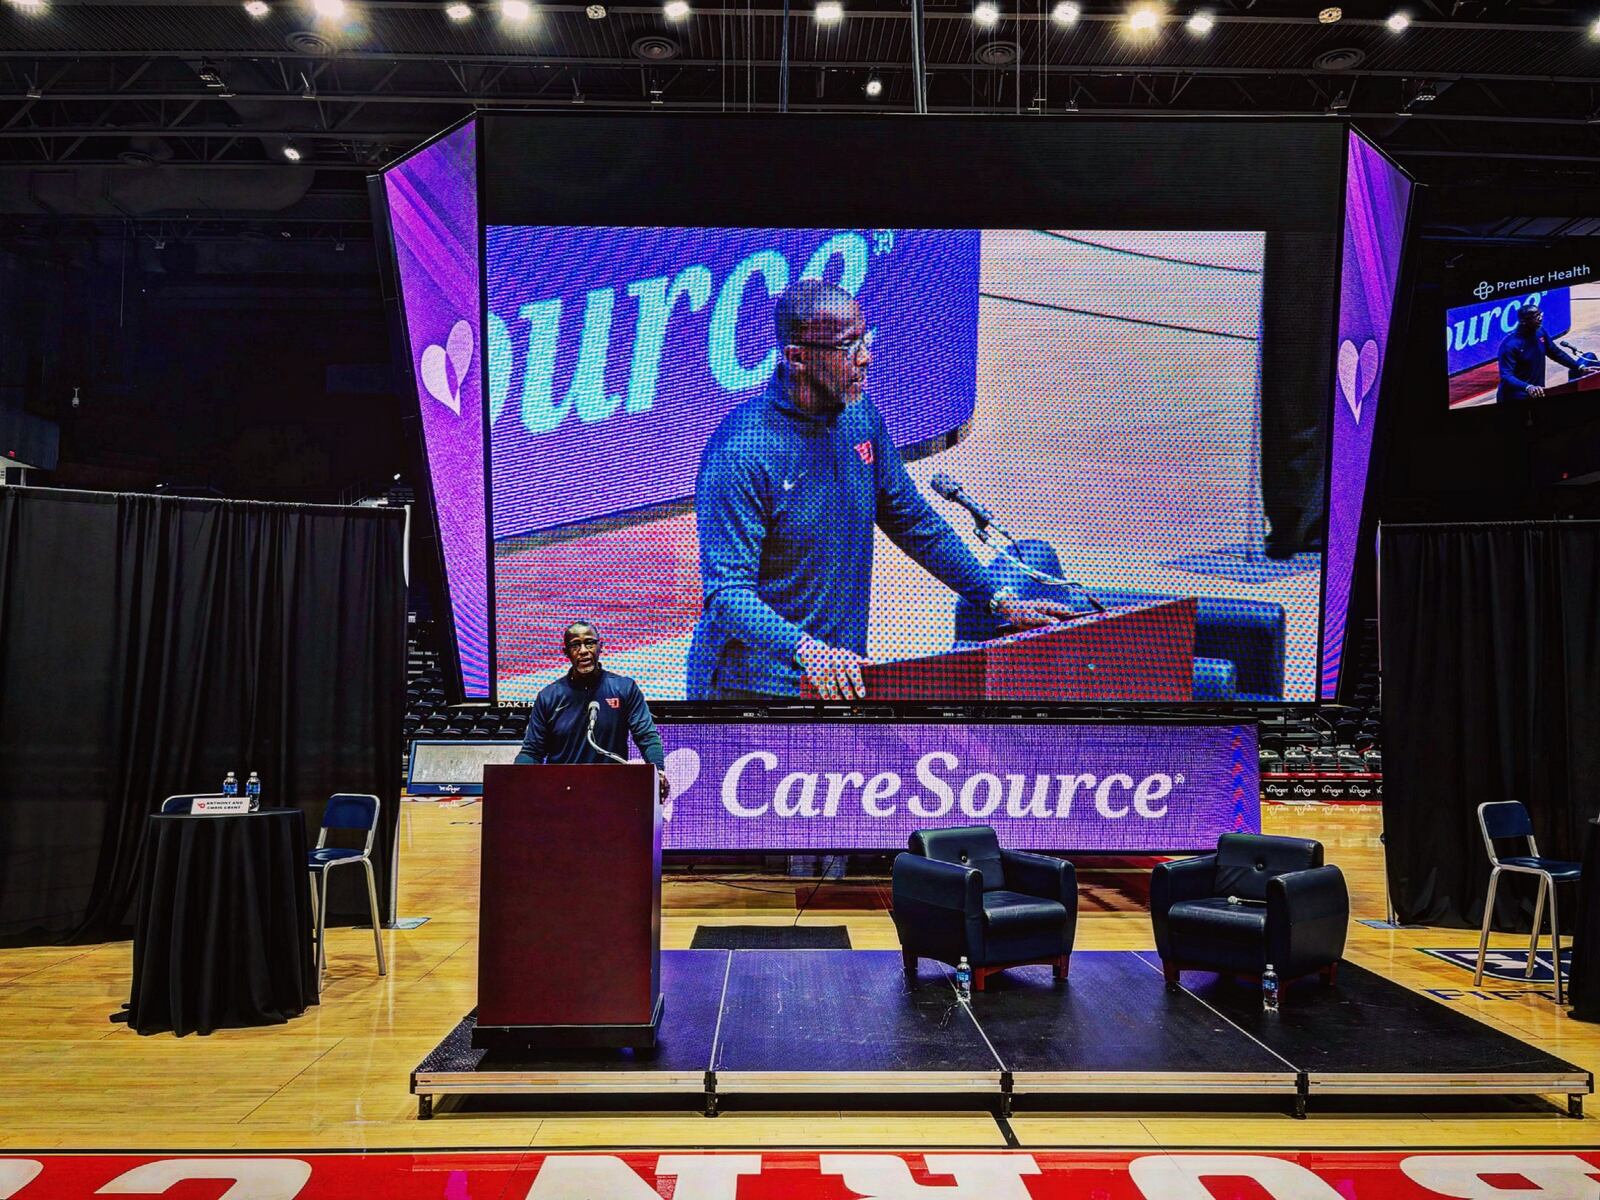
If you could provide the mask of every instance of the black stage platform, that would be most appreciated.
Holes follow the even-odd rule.
[[[722,1097],[881,1095],[964,1098],[1007,1115],[1018,1099],[1067,1095],[1281,1096],[1300,1116],[1314,1095],[1563,1094],[1576,1115],[1593,1084],[1589,1073],[1346,961],[1333,989],[1308,979],[1285,988],[1280,1014],[1263,1014],[1257,987],[1200,972],[1184,974],[1184,988],[1169,991],[1153,953],[1077,951],[1072,956],[1069,983],[1053,985],[1048,967],[1019,968],[989,979],[990,989],[958,1004],[950,972],[927,961],[916,981],[906,980],[898,951],[760,951],[692,950],[662,953],[664,1007],[659,1046],[651,1052],[589,1051],[534,1059],[472,1049],[470,1013],[411,1075],[421,1118],[430,1117],[435,1096],[466,1095],[653,1097],[677,1105],[696,1097],[713,1116]]]

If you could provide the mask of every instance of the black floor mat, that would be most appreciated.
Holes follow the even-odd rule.
[[[846,950],[853,949],[846,926],[789,927],[785,926],[740,925],[736,926],[697,926],[690,949],[701,950]]]

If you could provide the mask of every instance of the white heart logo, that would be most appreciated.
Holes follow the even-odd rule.
[[[1379,374],[1380,353],[1375,340],[1369,338],[1358,349],[1353,341],[1346,339],[1341,343],[1338,359],[1338,377],[1340,389],[1356,423],[1360,423],[1365,399],[1375,385]]]
[[[473,333],[470,324],[463,319],[453,325],[443,347],[433,343],[426,347],[421,358],[421,376],[425,387],[430,394],[454,413],[460,416],[462,383],[473,356]]]
[[[676,800],[685,794],[697,779],[701,768],[700,757],[695,749],[683,747],[666,754],[664,767],[670,786],[670,795],[663,809],[663,819],[670,821]]]

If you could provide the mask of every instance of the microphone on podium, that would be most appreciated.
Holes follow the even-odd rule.
[[[628,766],[628,760],[613,753],[601,746],[595,741],[594,732],[599,713],[600,704],[598,700],[591,700],[588,705],[588,724],[586,734],[586,739],[590,747],[601,755],[613,761]]]
[[[943,498],[963,507],[971,514],[981,530],[985,527],[991,527],[998,533],[1009,540],[1015,540],[1008,530],[998,523],[986,507],[965,494],[963,486],[960,482],[943,473],[934,473],[929,482],[933,490]]]

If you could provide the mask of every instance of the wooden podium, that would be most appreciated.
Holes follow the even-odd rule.
[[[1193,670],[1197,601],[1188,597],[1113,608],[938,655],[862,665],[868,700],[897,701],[1013,700],[1028,701],[1126,701],[1178,702],[1193,700]],[[818,695],[808,680],[802,682],[802,695],[814,700]]]
[[[1600,391],[1600,371],[1594,371],[1560,384],[1548,386],[1544,390],[1545,397],[1559,397]]]
[[[484,769],[477,1015],[472,1045],[491,1049],[655,1046],[661,1016],[660,959],[661,823],[654,766],[616,765],[491,765]]]

